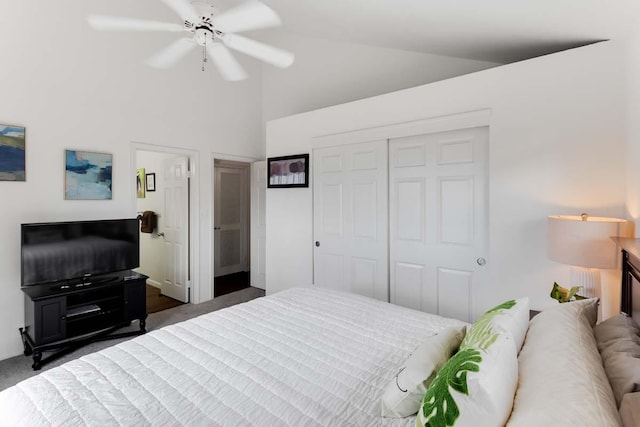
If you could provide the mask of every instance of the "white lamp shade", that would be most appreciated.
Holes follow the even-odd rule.
[[[631,227],[629,222],[622,219],[599,217],[587,217],[586,221],[580,216],[571,216],[555,215],[548,217],[548,257],[552,260],[560,263],[590,268],[613,269],[619,267],[619,260],[616,245],[609,237],[630,237]]]

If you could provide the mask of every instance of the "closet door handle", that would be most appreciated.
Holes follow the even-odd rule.
[[[477,264],[480,266],[484,266],[486,263],[486,259],[481,257],[477,259]]]
[[[214,227],[214,230],[219,230],[222,228],[220,227]]]
[[[316,247],[320,247],[320,242],[319,241],[315,241],[315,245]]]

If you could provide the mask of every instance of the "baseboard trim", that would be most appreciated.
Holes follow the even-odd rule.
[[[160,289],[162,288],[161,283],[149,278],[148,278],[146,282],[147,284],[155,287]]]

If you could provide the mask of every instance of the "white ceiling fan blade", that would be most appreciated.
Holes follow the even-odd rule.
[[[198,45],[190,38],[183,38],[174,42],[156,54],[147,61],[147,64],[152,67],[162,69],[169,68],[175,64],[188,53]]]
[[[220,43],[207,44],[207,50],[219,73],[225,80],[232,81],[239,81],[247,78],[248,76],[243,68],[224,45]]]
[[[152,21],[121,17],[98,15],[88,15],[88,21],[91,27],[97,30],[108,31],[159,31],[180,32],[185,30],[184,26],[178,24]]]
[[[228,11],[218,16],[213,18],[213,24],[222,31],[232,33],[271,27],[277,26],[281,25],[281,20],[275,11],[259,1],[255,0],[243,4]]]
[[[190,2],[186,0],[162,0],[162,2],[170,8],[176,13],[183,19],[189,21],[193,23],[199,19],[196,10]]]
[[[295,57],[293,53],[281,49],[235,34],[225,34],[222,41],[230,48],[254,57],[272,65],[282,68],[287,68],[293,63]]]

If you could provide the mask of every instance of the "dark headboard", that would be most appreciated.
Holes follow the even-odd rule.
[[[622,249],[622,282],[621,305],[621,312],[628,314],[638,323],[640,323],[640,260],[634,255],[630,253],[625,249]]]

